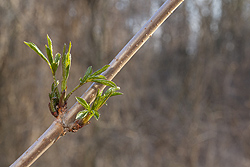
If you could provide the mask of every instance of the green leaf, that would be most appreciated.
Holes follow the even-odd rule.
[[[83,78],[80,78],[80,83],[83,84],[86,82],[92,72],[92,66],[89,66],[86,72],[85,73]]]
[[[89,81],[90,79],[90,81],[94,79],[101,79],[106,80],[106,77],[102,75],[96,75],[98,76],[93,76],[88,78]]]
[[[91,76],[95,76],[98,75],[107,70],[107,68],[111,65],[105,65],[105,66],[98,70],[92,74],[91,75]]]
[[[47,39],[49,48],[51,52],[51,55],[53,55],[53,51],[52,40],[50,38],[48,34],[47,35]]]
[[[98,120],[100,116],[100,115],[98,111],[94,111],[94,116],[96,120]]]
[[[106,102],[111,95],[111,94],[107,96],[102,96],[102,100],[99,102],[98,109],[102,107]]]
[[[51,67],[54,74],[55,74],[58,68],[61,56],[60,53],[58,53],[55,55],[55,59],[53,63],[51,63]]]
[[[50,64],[48,60],[40,50],[34,43],[28,42],[24,42],[24,43],[37,53],[41,58],[45,60],[48,64],[50,67]]]
[[[102,91],[101,91],[98,89],[96,97],[92,105],[92,110],[98,110],[98,106],[101,100],[102,96]]]
[[[52,113],[53,111],[53,113],[57,112],[55,106],[55,102],[52,98],[49,104],[49,107]]]
[[[99,88],[97,92],[97,97],[101,97],[103,92],[103,90],[102,92]]]
[[[55,58],[54,62],[57,63],[58,63],[58,66],[61,58],[61,54],[59,53],[58,53],[55,55]]]
[[[54,76],[57,70],[58,66],[58,64],[57,63],[52,63],[51,66],[53,73]]]
[[[120,89],[119,87],[114,87],[116,88],[112,87],[108,89],[102,96],[102,100],[99,107],[100,107],[105,104],[109,97],[117,95],[121,95],[123,93],[119,92],[114,92]]]
[[[62,58],[62,83],[61,87],[62,91],[66,89],[67,80],[69,75],[69,73],[71,62],[71,56],[70,52],[71,48],[71,43],[70,41],[69,48],[67,54],[65,54],[65,44],[64,47]]]
[[[69,49],[68,49],[68,52],[66,56],[66,61],[65,64],[66,64],[66,67],[67,69],[66,70],[68,70],[69,73],[69,70],[71,65],[71,53],[70,52],[71,51],[71,42],[69,43]],[[68,75],[66,77],[68,77]],[[67,73],[68,74],[68,73]]]
[[[116,93],[114,92],[118,93],[120,93],[115,91],[120,90],[120,87],[110,87],[104,94],[103,96],[107,96],[111,97],[113,93]]]
[[[76,116],[76,119],[82,119],[86,117],[88,115],[89,111],[85,110],[78,112]]]
[[[51,89],[51,93],[49,95],[50,99],[54,98],[55,100],[56,98],[58,102],[59,100],[59,92],[58,88],[59,82],[57,79],[56,84],[54,81],[52,84]]]
[[[47,33],[47,37],[48,45],[49,46],[45,45],[47,53],[48,58],[51,65],[54,61],[53,60],[53,50],[52,41]]]
[[[53,97],[53,93],[49,93],[49,95],[50,101]]]
[[[90,105],[83,99],[79,97],[76,97],[76,99],[85,109],[89,111],[90,109]]]
[[[46,44],[45,46],[46,50],[49,62],[52,64],[53,62],[53,56],[51,51],[49,47],[48,48]]]
[[[70,53],[72,45],[70,41],[69,46],[68,53]]]
[[[101,91],[98,95],[97,93],[97,96],[92,106],[92,110],[98,110],[105,104],[108,99],[112,94],[112,90],[114,89],[109,88],[102,96],[102,92]]]
[[[56,82],[57,83],[53,82],[51,88],[51,92],[52,92],[56,89],[59,84],[59,83],[58,79]]]
[[[100,83],[107,86],[112,87],[116,87],[116,84],[112,81],[110,81],[102,79],[93,79],[92,82]]]
[[[116,86],[118,87],[111,87],[107,90],[114,92],[121,89],[119,88],[121,87]]]
[[[111,96],[110,97],[119,95],[123,95],[123,93],[119,92],[112,92]]]
[[[66,71],[66,56],[65,52],[62,56],[62,79],[63,81],[61,82],[65,82],[64,79],[65,81]],[[64,49],[65,49],[65,48],[64,47]]]
[[[63,76],[66,81],[67,81],[69,74],[69,72],[71,64],[71,54],[68,52],[65,57],[64,60],[64,76]]]
[[[66,48],[66,44],[64,42],[63,54],[64,56],[65,54]]]
[[[66,76],[66,82],[69,76],[70,66],[67,66],[66,69],[66,74],[65,78]]]

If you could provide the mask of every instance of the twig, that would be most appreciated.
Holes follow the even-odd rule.
[[[122,68],[132,57],[141,47],[152,35],[156,30],[173,12],[184,0],[167,0],[156,12],[140,30],[127,44],[110,63],[110,66],[102,75],[106,76],[108,80],[112,80]],[[56,119],[48,129],[37,139],[35,143],[18,158],[10,167],[24,167],[32,165],[46,150],[62,136],[66,134],[73,124],[76,114],[80,111],[84,109],[79,103],[75,103],[68,111],[63,117]],[[94,100],[96,93],[98,89],[102,90],[106,87],[104,85],[93,83],[89,88],[82,96],[83,100],[84,98],[89,104]]]

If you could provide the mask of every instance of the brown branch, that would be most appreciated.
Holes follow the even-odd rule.
[[[156,30],[173,12],[184,0],[167,0],[156,12],[140,30],[127,44],[110,63],[110,67],[102,74],[106,76],[108,80],[112,80],[122,68],[132,57],[141,47],[152,35]],[[79,103],[75,103],[64,115],[54,121],[50,127],[39,137],[34,144],[17,159],[10,167],[21,166],[30,166],[54,143],[62,136],[66,134],[74,125],[75,115],[84,108]],[[94,83],[89,88],[82,96],[83,100],[84,98],[89,104],[94,100],[96,93],[98,89],[103,90],[106,86]]]

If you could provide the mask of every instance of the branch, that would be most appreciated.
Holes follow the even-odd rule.
[[[108,80],[112,80],[122,68],[132,57],[141,47],[152,35],[157,29],[174,11],[184,0],[167,0],[156,12],[147,22],[126,45],[110,63],[110,67],[103,73],[102,73]],[[38,140],[15,161],[10,167],[23,166],[30,166],[54,143],[62,136],[65,135],[72,126],[75,119],[76,114],[84,108],[78,103],[76,103],[60,118],[56,119],[48,129],[40,136]],[[98,89],[102,90],[106,87],[104,85],[93,83],[88,89],[81,97],[89,103],[93,102]]]

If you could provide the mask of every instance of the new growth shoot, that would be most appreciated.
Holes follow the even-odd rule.
[[[101,74],[109,68],[109,65],[105,65],[100,69],[94,72],[93,73],[92,66],[88,67],[88,68],[83,77],[79,79],[80,83],[71,91],[67,95],[67,82],[71,65],[71,55],[70,51],[72,46],[70,41],[68,51],[66,51],[66,45],[64,43],[63,54],[57,53],[53,56],[53,50],[52,41],[47,34],[47,39],[48,45],[45,45],[47,57],[43,54],[41,50],[33,43],[29,42],[23,42],[27,45],[39,55],[42,59],[46,61],[50,68],[52,73],[53,81],[51,87],[51,91],[49,94],[49,108],[53,116],[60,119],[67,110],[67,101],[72,94],[79,88],[83,85],[89,82],[94,82],[102,84],[110,87],[105,93],[98,91],[95,99],[92,105],[88,104],[85,100],[79,97],[76,97],[76,100],[83,106],[85,110],[79,112],[77,115],[74,123],[75,126],[68,130],[74,132],[80,128],[89,123],[89,120],[94,116],[98,120],[100,116],[99,109],[105,104],[109,97],[117,95],[121,95],[123,93],[117,92],[120,88],[112,81],[107,80],[107,78]],[[59,88],[60,81],[56,77],[56,72],[59,66],[61,60],[62,66],[62,73],[61,88]]]

